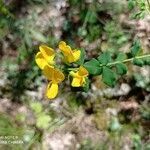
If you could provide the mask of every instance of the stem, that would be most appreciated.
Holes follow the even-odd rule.
[[[150,54],[146,54],[148,55],[143,55],[134,57],[127,59],[126,59],[122,61],[118,61],[112,62],[107,64],[106,66],[113,66],[120,63],[125,63],[133,61],[135,59],[140,59],[148,57],[150,57]],[[68,71],[76,71],[79,69],[77,68],[68,68]],[[100,64],[100,67],[102,67],[106,65]]]
[[[77,68],[68,68],[68,71],[77,71],[79,69]]]
[[[87,12],[85,19],[82,26],[82,29],[85,29],[86,27],[89,15],[89,12]]]
[[[110,63],[109,62],[106,66],[111,66],[121,63],[125,63],[133,61],[133,59],[140,59],[148,57],[150,57],[150,54],[146,55],[143,55],[134,57],[121,61],[117,61]],[[100,65],[101,67],[105,65],[100,64],[102,65]]]
[[[149,9],[150,12],[150,4],[149,0],[147,0],[148,5]]]

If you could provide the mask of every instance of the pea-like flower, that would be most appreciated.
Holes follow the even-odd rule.
[[[43,70],[43,73],[47,78],[50,82],[49,83],[47,87],[46,94],[46,96],[50,99],[52,99],[56,97],[58,93],[58,84],[64,80],[65,78],[64,74],[59,70],[55,68],[48,65],[46,65]]]
[[[68,45],[63,41],[62,40],[59,44],[59,48],[63,54],[64,56],[64,60],[69,63],[72,63],[78,61],[80,59],[81,51],[76,49],[74,50],[73,51],[69,45]]]
[[[45,45],[41,45],[39,48],[40,52],[37,53],[35,59],[36,62],[39,67],[39,68],[43,70],[45,66],[49,64],[49,65],[53,65],[54,63],[54,61],[55,53],[53,49]]]
[[[88,72],[83,66],[80,66],[77,72],[71,71],[70,74],[73,78],[71,85],[74,87],[81,87],[85,85],[86,81],[86,79],[89,73]]]

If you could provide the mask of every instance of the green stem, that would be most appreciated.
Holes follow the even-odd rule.
[[[69,71],[77,71],[79,69],[77,68],[68,68]]]
[[[149,0],[147,0],[148,5],[149,9],[150,12],[150,4]]]
[[[150,54],[146,55],[143,55],[134,57],[127,59],[126,59],[122,61],[117,61],[110,63],[109,62],[106,66],[111,66],[121,63],[125,63],[133,61],[133,59],[140,59],[148,57],[150,57]],[[102,65],[100,65],[101,67],[105,65],[100,64]]]
[[[140,59],[148,57],[150,57],[150,54],[146,54],[148,55],[143,55],[134,57],[127,59],[126,59],[122,61],[118,61],[112,62],[107,64],[106,66],[113,66],[120,63],[125,63],[133,61],[135,59]],[[79,69],[77,68],[68,68],[68,71],[76,71]],[[106,65],[100,64],[100,67],[102,67]]]
[[[89,15],[89,12],[87,12],[87,13],[82,26],[82,29],[85,29],[86,28]]]

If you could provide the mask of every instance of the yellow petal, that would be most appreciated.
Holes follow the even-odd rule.
[[[66,58],[65,56],[65,61],[69,63],[75,62],[74,59],[74,58],[73,54],[68,55]]]
[[[65,49],[66,45],[67,44],[63,41],[60,41],[59,44],[59,48],[60,50]]]
[[[41,52],[38,52],[35,57],[35,60],[40,69],[43,69],[47,64],[47,62],[44,58]]]
[[[48,63],[52,64],[55,62],[53,60],[55,56],[55,53],[53,49],[45,45],[41,45],[39,48],[41,53],[42,53],[43,57],[45,58]]]
[[[63,53],[65,57],[65,60],[70,63],[77,61],[80,57],[80,51],[75,51],[73,52],[70,47],[71,46],[66,46],[66,49],[65,50],[67,51],[63,52]]]
[[[62,82],[65,78],[64,74],[59,70],[58,69],[54,69],[54,71],[53,82],[58,83]]]
[[[58,84],[53,83],[49,83],[47,87],[46,96],[50,99],[52,99],[56,97],[58,93]]]
[[[75,62],[80,59],[80,57],[81,51],[79,50],[75,50],[73,53],[74,58],[74,62]]]
[[[73,61],[74,57],[73,59],[73,53],[70,46],[69,45],[65,45],[67,44],[63,41],[62,40],[59,44],[59,48],[63,54],[65,58],[65,61],[69,62],[73,62],[74,60]]]
[[[69,63],[72,63],[76,61],[75,58],[76,60],[75,56],[76,58],[76,53],[74,58],[73,52],[70,48],[70,51],[68,47],[68,53],[63,53],[65,58],[65,61]]]
[[[79,60],[80,56],[80,53],[82,53],[78,50],[76,50],[72,51],[71,47],[68,45],[63,41],[62,40],[59,44],[59,48],[63,54],[65,58],[65,61],[71,63],[76,61]]]
[[[84,77],[88,76],[88,71],[82,66],[80,66],[78,73],[80,76],[84,76]]]
[[[71,86],[72,85],[74,87],[78,87],[82,86],[81,82],[82,78],[75,78],[77,77],[73,78]]]
[[[63,49],[60,49],[61,51],[64,55],[64,56],[68,56],[72,54],[72,52],[71,47],[67,45],[68,46],[63,47]]]
[[[43,70],[43,74],[45,75],[48,80],[53,80],[54,74],[54,68],[52,66],[48,65],[46,65]]]
[[[52,82],[57,83],[59,83],[63,81],[65,77],[63,73],[59,70],[54,68],[53,66],[47,65],[46,65],[43,70],[43,74],[49,79],[47,80],[52,80]]]

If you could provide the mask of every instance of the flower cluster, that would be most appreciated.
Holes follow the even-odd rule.
[[[62,82],[65,78],[65,73],[64,75],[63,70],[61,70],[57,67],[55,58],[56,54],[55,50],[45,45],[41,45],[39,48],[40,51],[36,54],[35,59],[36,62],[39,67],[43,72],[44,76],[49,80],[49,84],[48,84],[46,92],[46,96],[50,99],[52,99],[56,97],[58,93],[58,84]],[[72,50],[70,46],[68,45],[63,41],[62,40],[59,44],[59,49],[63,56],[64,60],[65,63],[68,64],[74,63],[78,61],[80,59],[81,55],[81,51],[76,49]],[[71,86],[76,87],[84,87],[85,83],[86,83],[86,79],[88,75],[88,71],[82,66],[79,66],[79,68],[75,68],[76,71],[71,71],[70,70],[69,75],[71,75],[73,79],[72,80]]]

